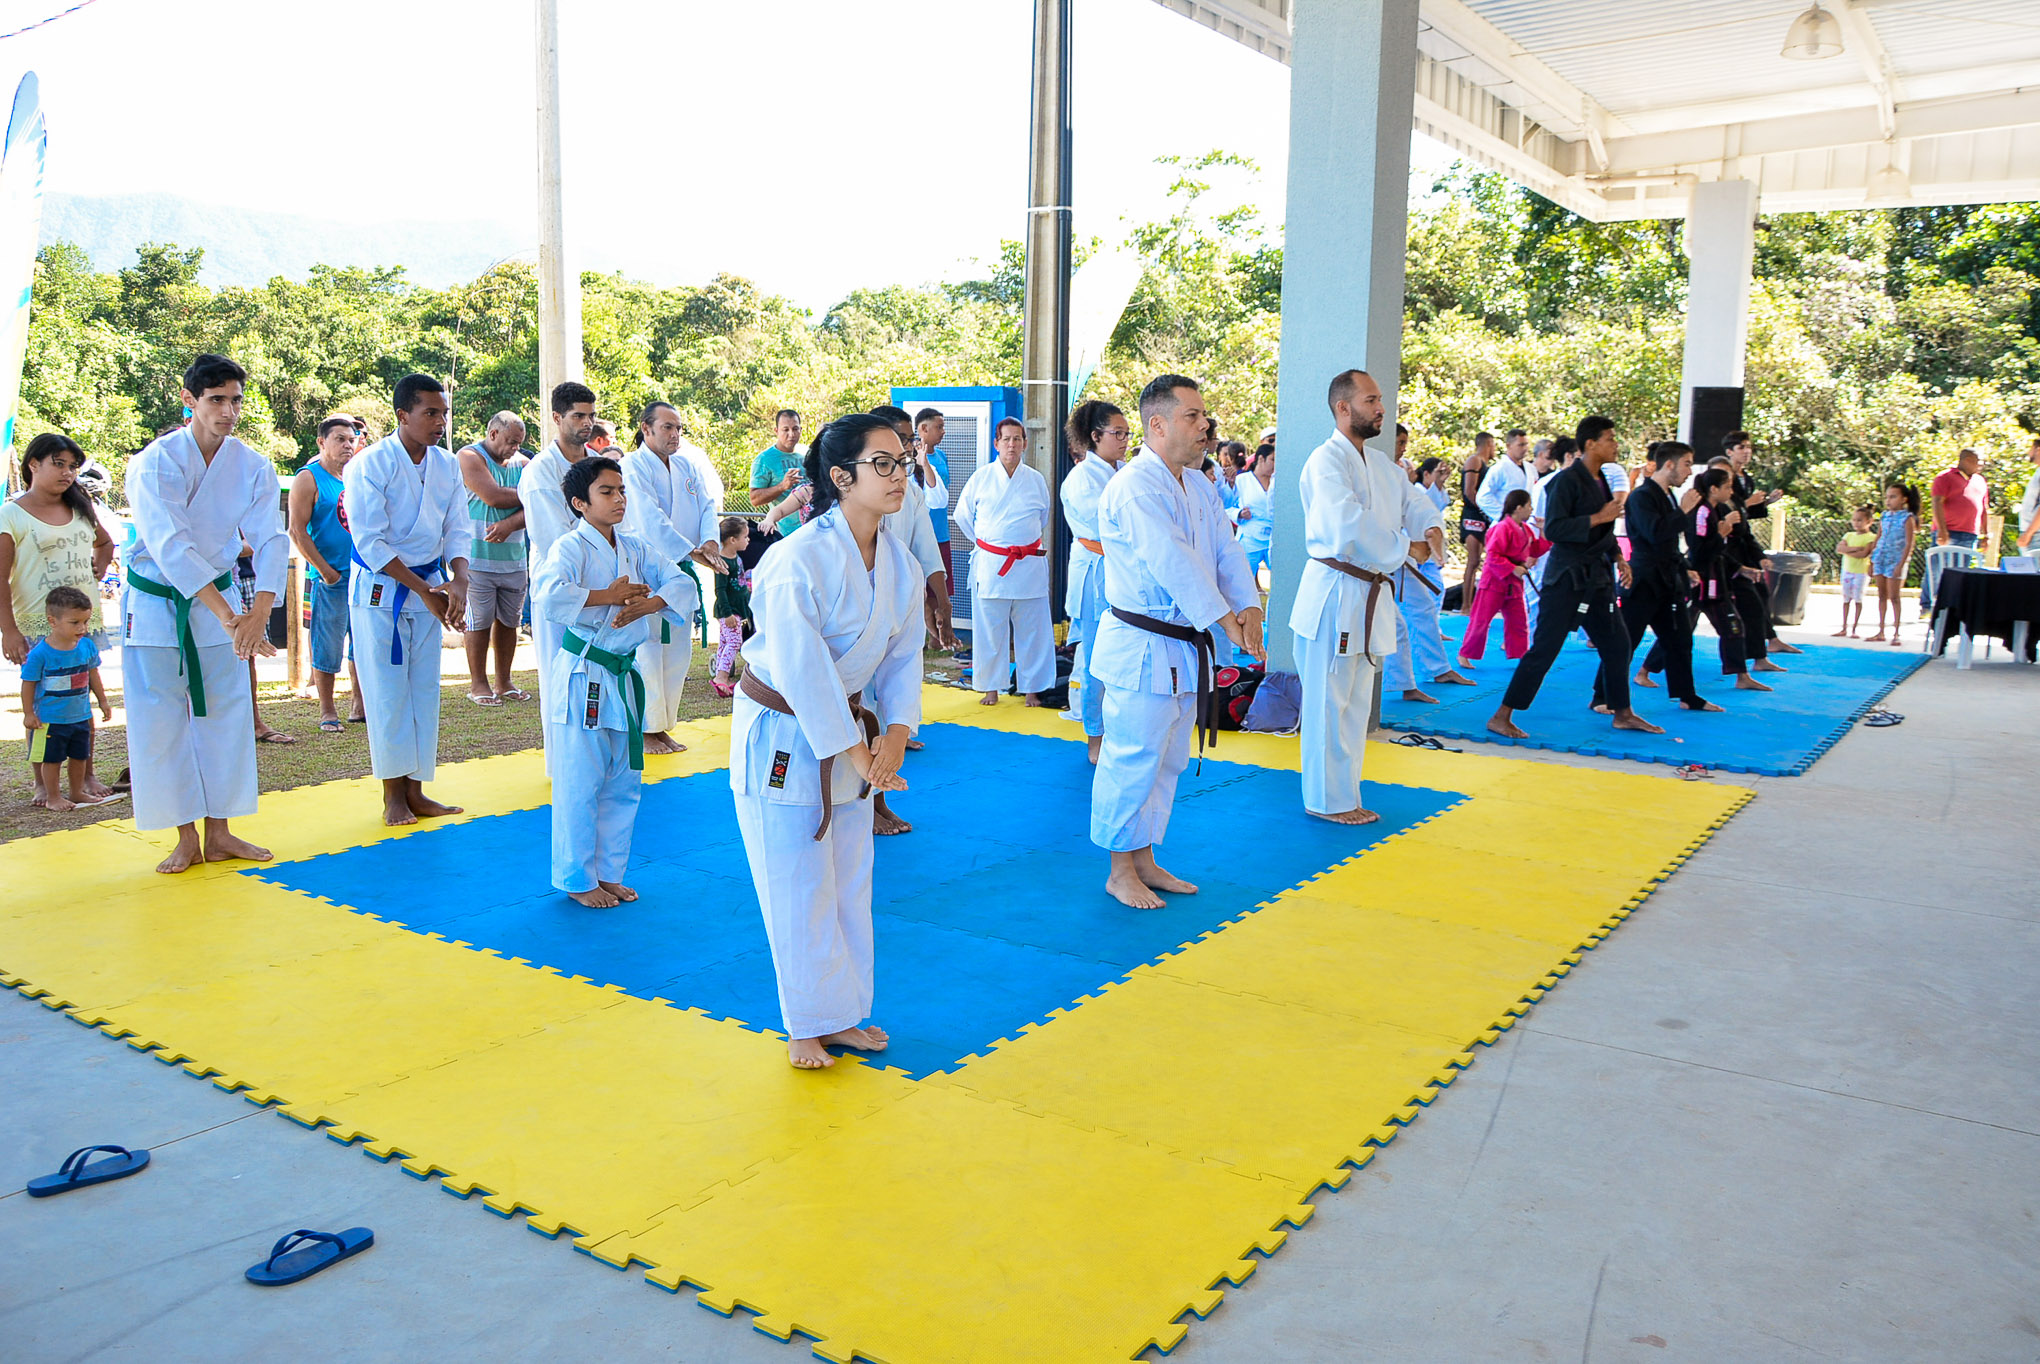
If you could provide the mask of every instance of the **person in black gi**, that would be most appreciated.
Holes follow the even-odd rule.
[[[1689,478],[1692,460],[1692,449],[1679,441],[1655,442],[1647,459],[1651,469],[1623,505],[1630,544],[1631,581],[1622,598],[1621,613],[1633,647],[1640,646],[1646,626],[1656,635],[1652,654],[1663,658],[1670,694],[1689,710],[1719,712],[1723,709],[1697,695],[1692,660],[1694,628],[1689,598],[1698,581],[1680,548],[1687,521],[1670,490]],[[1602,682],[1597,674],[1594,709],[1608,714]]]
[[[1528,708],[1573,628],[1583,628],[1599,654],[1602,694],[1618,729],[1662,734],[1662,728],[1640,718],[1631,707],[1628,666],[1632,651],[1630,638],[1616,605],[1616,578],[1627,588],[1632,582],[1630,567],[1620,557],[1612,526],[1622,511],[1625,497],[1610,494],[1601,473],[1602,465],[1618,457],[1618,442],[1610,418],[1597,415],[1582,420],[1575,431],[1583,456],[1554,477],[1548,488],[1543,535],[1554,545],[1547,562],[1538,624],[1530,650],[1521,660],[1487,729],[1508,739],[1529,737],[1513,722],[1512,713]]]

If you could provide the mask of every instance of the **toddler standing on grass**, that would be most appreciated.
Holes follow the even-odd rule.
[[[117,795],[94,797],[85,790],[93,748],[92,700],[97,699],[103,721],[112,717],[99,669],[99,651],[88,636],[93,604],[82,590],[64,585],[50,591],[44,603],[48,629],[46,635],[28,651],[22,665],[22,712],[29,740],[29,761],[35,766],[42,806],[57,813],[119,800]],[[69,798],[61,790],[64,763],[69,762]]]
[[[718,527],[722,555],[727,570],[715,574],[714,611],[720,626],[719,646],[713,664],[712,688],[720,698],[732,698],[735,689],[730,675],[743,641],[745,626],[751,622],[750,590],[751,571],[743,566],[740,557],[749,544],[751,523],[746,517],[724,516]]]
[[[1904,579],[1918,532],[1919,496],[1911,487],[1894,484],[1885,489],[1885,506],[1877,539],[1871,553],[1870,571],[1877,584],[1879,599],[1878,629],[1869,642],[1884,642],[1884,616],[1888,604],[1892,614],[1891,645],[1899,645]]]
[[[1841,537],[1842,628],[1834,632],[1834,637],[1853,637],[1859,627],[1864,597],[1869,575],[1871,550],[1879,537],[1871,528],[1873,509],[1866,505],[1855,508],[1851,515],[1851,529]]]

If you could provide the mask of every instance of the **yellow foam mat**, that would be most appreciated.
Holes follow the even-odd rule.
[[[425,935],[215,866],[173,879],[151,873],[166,838],[112,822],[0,847],[0,981],[292,1116],[556,1234],[672,1289],[693,1285],[710,1307],[757,1311],[763,1330],[810,1335],[823,1358],[916,1361],[1119,1359],[1182,1339],[1185,1312],[1206,1313],[1307,1215],[1314,1190],[1340,1184],[1624,917],[1750,795],[1741,788],[1495,757],[1372,746],[1369,780],[1464,792],[1467,802],[1340,865],[925,1082],[855,1062],[807,1075],[785,1066],[783,1039]],[[381,828],[373,783],[353,780],[269,795],[245,833],[296,859],[413,833]],[[546,803],[542,761],[534,752],[444,766],[434,790],[478,818]],[[1052,712],[930,688],[927,718],[1074,740],[1079,732]],[[727,721],[683,727],[691,753],[648,760],[648,780],[713,770],[727,760]],[[1294,739],[1226,734],[1213,758],[1294,770]]]

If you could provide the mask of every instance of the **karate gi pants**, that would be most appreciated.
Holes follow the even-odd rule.
[[[647,733],[666,732],[677,723],[682,690],[691,662],[693,633],[691,629],[671,625],[672,641],[662,644],[657,639],[658,627],[655,623],[653,637],[637,649],[637,661],[646,688],[644,728]]]
[[[562,639],[565,627],[534,610],[530,622],[531,634],[535,655],[541,661],[538,670],[539,714],[543,716],[551,714],[547,679],[550,670],[544,662],[562,647]],[[542,744],[547,775],[552,776],[553,727],[550,723],[541,725]]]
[[[1521,659],[1504,694],[1502,705],[1512,710],[1527,710],[1534,702],[1542,682],[1574,628],[1583,629],[1598,652],[1602,697],[1618,712],[1631,707],[1628,665],[1632,652],[1629,636],[1615,601],[1614,582],[1593,566],[1574,569],[1547,582],[1539,625],[1527,654]]]
[[[1055,684],[1056,670],[1051,616],[1048,596],[1015,599],[974,597],[972,604],[972,689],[1003,693],[1017,666],[1017,683],[1020,693],[1042,692]]]
[[[411,778],[422,783],[434,779],[440,714],[442,626],[429,610],[394,612],[387,608],[356,604],[350,608],[356,663],[367,722],[373,776],[380,780]],[[402,635],[403,663],[390,663],[392,632]]]
[[[1504,656],[1512,660],[1522,657],[1529,647],[1530,632],[1525,603],[1526,592],[1521,580],[1499,580],[1484,577],[1475,594],[1460,652],[1463,658],[1477,660],[1483,658],[1492,621],[1498,613],[1503,620]]]
[[[1078,708],[1086,737],[1098,737],[1104,734],[1104,684],[1090,672],[1091,653],[1107,607],[1102,590],[1102,573],[1093,574],[1092,582],[1098,585],[1083,604],[1085,615],[1072,623],[1073,631],[1081,635],[1082,642],[1076,655],[1073,676],[1078,686]]]
[[[136,828],[143,830],[171,829],[208,818],[229,819],[253,815],[257,808],[258,779],[253,731],[253,700],[246,663],[235,655],[232,644],[202,645],[197,650],[209,714],[193,718],[179,648],[123,644],[121,657],[127,720],[127,748]]]
[[[1652,653],[1662,659],[1667,676],[1667,690],[1674,699],[1696,710],[1700,704],[1693,671],[1693,625],[1683,578],[1677,587],[1659,582],[1638,581],[1622,598],[1620,610],[1633,650],[1641,641],[1647,626],[1655,637]],[[1605,703],[1604,673],[1597,673],[1593,696],[1596,705]]]
[[[1396,653],[1388,660],[1387,687],[1399,691],[1416,689],[1448,670],[1450,665],[1438,623],[1443,581],[1429,563],[1419,567],[1403,566],[1394,577],[1401,619]]]
[[[1365,745],[1378,662],[1364,653],[1335,654],[1340,632],[1330,617],[1334,603],[1328,600],[1315,640],[1297,636],[1296,645],[1301,694],[1299,721],[1303,800],[1306,810],[1316,814],[1339,814],[1359,808]]]
[[[1722,676],[1733,676],[1747,673],[1749,660],[1767,658],[1768,649],[1763,632],[1764,626],[1751,620],[1745,615],[1755,595],[1754,585],[1743,579],[1749,590],[1739,589],[1733,580],[1723,586],[1724,595],[1695,597],[1695,611],[1707,619],[1717,634]],[[1654,674],[1667,671],[1668,661],[1667,651],[1660,640],[1645,656],[1644,671]],[[1708,586],[1703,582],[1700,592],[1705,593]]]
[[[812,837],[821,820],[821,805],[783,803],[735,794],[735,807],[774,962],[784,1029],[791,1039],[821,1037],[859,1025],[869,1015],[873,998],[872,870],[873,852],[873,801],[866,799],[835,802],[829,831],[820,842]]]
[[[1164,841],[1180,776],[1188,765],[1196,724],[1196,693],[1171,694],[1107,686],[1103,698],[1103,740],[1093,779],[1091,837],[1095,845],[1113,852],[1135,851]]]
[[[627,867],[642,788],[642,774],[629,766],[629,737],[627,732],[548,721],[552,750],[560,755],[551,791],[552,886],[567,893],[593,891],[599,881],[621,882]]]

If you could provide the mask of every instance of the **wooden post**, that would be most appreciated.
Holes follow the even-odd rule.
[[[1787,522],[1788,512],[1783,506],[1772,509],[1770,517],[1770,549],[1774,552],[1783,552],[1786,548]]]
[[[580,376],[582,368],[581,316],[577,277],[570,273],[565,259],[559,103],[557,0],[536,0],[539,255],[538,259],[540,371],[539,418],[542,423],[552,389],[561,382]]]
[[[1980,546],[1985,566],[1993,569],[1999,566],[2004,519],[2002,515],[1992,513],[1987,515],[1985,528],[1986,532]]]
[[[292,692],[296,693],[310,686],[310,666],[309,643],[304,621],[306,599],[305,584],[305,565],[294,547],[287,562],[287,578],[285,594],[286,616],[286,675]]]

